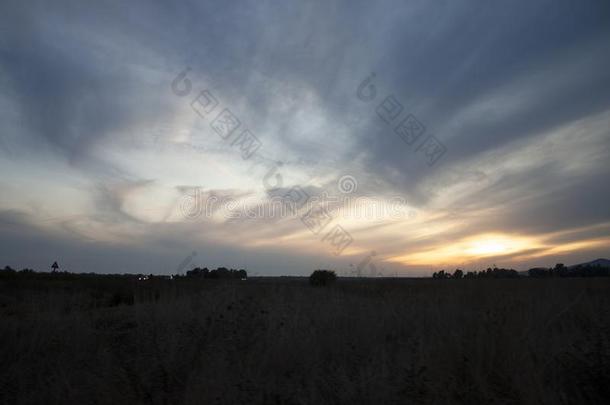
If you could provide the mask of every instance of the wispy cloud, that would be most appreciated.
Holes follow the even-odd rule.
[[[571,262],[609,253],[606,224],[610,221],[607,160],[610,155],[610,103],[609,4],[600,0],[581,4],[565,1],[545,1],[520,6],[499,2],[480,4],[412,2],[310,2],[294,6],[249,1],[239,4],[184,2],[170,6],[155,2],[105,3],[87,7],[72,1],[60,1],[51,9],[41,2],[4,1],[0,7],[0,220],[1,256],[13,264],[36,267],[60,257],[95,271],[141,271],[141,266],[179,262],[185,252],[198,251],[197,259],[241,268],[247,264],[270,274],[305,273],[317,266],[346,268],[374,249],[376,263],[392,266],[406,274],[426,274],[431,268],[456,262],[478,266],[493,263],[523,267],[558,260]],[[269,207],[274,196],[266,187],[274,166],[282,182],[275,194],[299,185],[317,195],[337,193],[337,179],[349,174],[359,182],[357,196],[386,201],[398,196],[405,201],[402,218],[345,216],[345,204],[334,206],[354,241],[341,257],[334,257],[298,218],[227,218],[225,214],[194,220],[181,216],[178,203],[192,190],[199,189],[206,196],[239,198],[249,207]],[[391,94],[448,148],[446,154],[432,168],[376,114],[376,106]],[[223,141],[189,104],[201,90],[209,90],[263,143],[256,155],[244,160],[230,143]],[[188,65],[193,94],[182,98],[171,92],[171,81]],[[356,98],[357,86],[373,71],[378,98],[367,104]],[[37,257],[24,253],[37,246]]]

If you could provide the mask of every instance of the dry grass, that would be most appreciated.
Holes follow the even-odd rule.
[[[0,400],[12,404],[45,403],[112,404],[318,404],[485,403],[518,404],[607,403],[610,398],[610,283],[608,279],[498,280],[401,280],[339,281],[331,287],[311,288],[305,280],[276,279],[229,282],[210,280],[193,284],[158,281],[137,284],[127,281],[99,282],[5,281],[0,284]]]

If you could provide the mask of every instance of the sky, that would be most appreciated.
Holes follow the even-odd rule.
[[[64,271],[83,272],[176,274],[195,266],[243,268],[256,275],[308,275],[313,269],[330,268],[342,274],[424,276],[441,269],[480,270],[494,265],[522,270],[559,263],[574,264],[610,255],[610,1],[309,1],[295,2],[265,1],[97,1],[4,1],[0,2],[0,265],[47,271],[56,260]]]

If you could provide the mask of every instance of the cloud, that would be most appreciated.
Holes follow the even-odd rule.
[[[348,2],[283,5],[251,1],[232,6],[221,2],[166,4],[159,2],[105,3],[86,8],[76,1],[60,1],[50,10],[41,2],[5,1],[0,7],[0,158],[3,220],[0,236],[23,244],[61,248],[64,256],[77,255],[88,267],[96,264],[79,251],[94,252],[97,244],[131,269],[143,265],[148,250],[160,259],[183,256],[195,247],[216,263],[237,266],[236,251],[261,271],[305,274],[312,265],[345,266],[374,249],[378,261],[452,251],[463,242],[486,235],[510,235],[515,240],[535,240],[541,247],[486,257],[482,260],[502,259],[509,265],[526,265],[519,255],[552,254],[581,260],[569,247],[608,249],[598,225],[610,222],[607,206],[610,106],[609,4],[603,1],[580,4],[562,0],[515,6],[496,1],[480,5],[387,1],[379,3]],[[313,195],[337,193],[336,181],[346,174],[358,179],[358,191],[353,197],[371,197],[381,201],[403,197],[406,216],[369,221],[342,215],[347,207],[337,203],[334,221],[349,230],[355,242],[338,258],[296,218],[247,217],[188,220],[177,211],[187,192],[200,188],[206,197],[233,198],[251,209],[269,208],[272,199],[298,185]],[[245,161],[231,141],[220,138],[209,125],[213,117],[201,118],[189,104],[205,88],[239,119],[263,143],[256,155]],[[415,146],[407,146],[393,130],[406,113],[412,113],[448,150],[432,168]],[[402,115],[389,125],[380,118],[375,109],[390,94],[403,105]],[[170,83],[187,66],[193,90],[183,98],[172,93]],[[373,71],[377,97],[366,103],[356,97],[357,86]],[[283,182],[273,194],[264,185],[273,166]],[[408,266],[402,271],[424,275],[426,266]],[[1,252],[11,254],[19,244],[14,241]],[[129,252],[138,252],[138,261],[128,260]]]

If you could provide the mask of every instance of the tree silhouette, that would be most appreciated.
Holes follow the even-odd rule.
[[[314,286],[323,286],[332,283],[336,280],[336,275],[334,271],[326,270],[316,270],[310,275],[309,280],[310,284]]]

